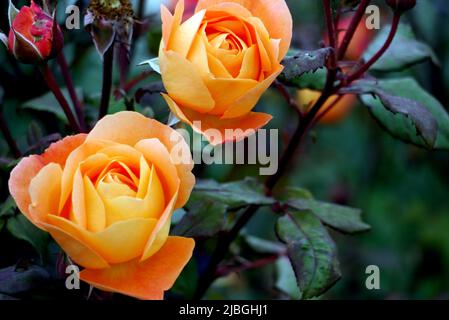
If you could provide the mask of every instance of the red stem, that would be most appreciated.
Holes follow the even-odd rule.
[[[110,99],[112,88],[113,62],[114,58],[114,42],[106,51],[103,57],[103,78],[102,93],[100,105],[99,115],[98,120],[102,119],[103,117],[107,115],[109,106]]]
[[[258,260],[246,263],[243,264],[235,267],[227,267],[225,266],[217,270],[217,276],[222,277],[232,273],[239,273],[244,271],[263,267],[271,264],[277,261],[282,255],[283,254],[277,254],[269,256],[268,256]]]
[[[336,53],[338,49],[337,41],[336,36],[337,36],[335,26],[330,0],[323,0],[327,28],[328,32],[329,42],[330,47],[333,48],[333,52],[330,56],[329,65],[330,63],[330,69],[335,69],[337,65],[337,58]]]
[[[394,39],[396,32],[397,32],[401,16],[400,14],[395,14],[393,18],[392,26],[391,27],[390,32],[386,41],[379,51],[367,62],[363,65],[356,71],[352,74],[347,77],[345,85],[349,84],[363,76],[370,68],[373,65],[377,62],[388,49],[392,43]]]
[[[43,77],[47,84],[50,90],[51,90],[64,112],[72,129],[77,133],[79,133],[82,131],[72,112],[71,108],[66,99],[62,93],[50,69],[47,64],[42,66],[41,70]]]
[[[347,31],[346,32],[338,51],[338,60],[339,60],[343,59],[345,55],[351,41],[356,31],[359,24],[362,19],[366,9],[370,2],[370,0],[361,0],[361,3],[360,3],[358,8],[352,19]]]
[[[83,132],[87,132],[86,123],[85,123],[83,106],[78,98],[66,59],[62,51],[57,57],[57,61],[59,65],[65,82],[73,104],[80,126]]]

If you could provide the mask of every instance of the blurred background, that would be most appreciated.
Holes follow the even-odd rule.
[[[364,106],[354,100],[337,118],[319,124],[313,131],[298,154],[282,184],[310,189],[317,199],[362,208],[364,220],[373,227],[370,232],[355,236],[334,235],[337,241],[343,277],[323,298],[346,299],[449,299],[449,152],[429,152],[396,140],[378,126]],[[4,118],[21,150],[26,153],[39,153],[52,141],[69,133],[63,122],[64,117],[51,97],[35,68],[17,63],[6,52],[5,48],[0,48],[0,90],[4,92],[2,111]],[[434,49],[441,65],[425,62],[399,73],[382,75],[383,78],[411,75],[445,106],[449,108],[449,33],[449,7],[446,0],[418,0],[417,7],[404,18],[412,25],[417,38],[427,43]],[[295,297],[294,276],[286,261],[279,261],[260,269],[247,271],[220,279],[209,292],[208,298],[238,299],[277,298]],[[65,32],[65,50],[76,84],[83,96],[86,108],[92,119],[96,116],[101,86],[101,61],[92,44],[89,34],[82,29]],[[312,49],[319,47],[324,28],[321,0],[288,0],[295,24],[293,48]],[[39,248],[48,246],[31,238],[15,225],[9,226],[3,221],[0,233],[0,269],[27,259],[41,259]],[[136,41],[131,65],[130,78],[144,71],[137,63],[156,56],[160,39],[159,1],[148,0],[143,15],[151,17],[147,31]],[[275,90],[270,90],[264,96],[257,108],[273,115],[269,128],[281,128],[281,140],[295,129],[296,117]],[[225,182],[259,174],[256,166],[243,166],[213,165],[196,169],[201,178],[209,178]],[[273,226],[276,216],[267,210],[261,210],[248,226],[246,233],[254,237],[275,240]],[[169,110],[158,96],[143,94],[138,101],[138,111],[166,122]],[[8,200],[7,180],[14,161],[4,140],[0,136],[0,199],[2,203]],[[378,265],[381,273],[381,289],[369,291],[365,286],[365,268],[370,265]],[[7,30],[7,0],[0,3],[0,30]],[[182,291],[196,279],[186,269],[186,275],[173,291]],[[380,5],[382,16],[381,28],[389,24],[390,14],[383,1],[373,1]],[[151,75],[130,92],[130,97],[140,88],[160,79]],[[59,8],[64,8],[70,3],[76,3],[85,8],[86,1],[59,1]],[[110,112],[124,109],[123,101],[120,97]],[[368,33],[361,38],[369,41],[375,35]],[[0,211],[0,220],[7,209],[5,204]],[[59,10],[61,22],[64,22],[64,10]],[[26,1],[17,1],[17,6]]]

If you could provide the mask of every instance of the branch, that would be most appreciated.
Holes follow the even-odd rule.
[[[47,63],[40,68],[41,72],[45,81],[63,110],[66,116],[71,127],[76,133],[80,133],[82,131],[74,116],[70,107],[66,99],[62,93],[49,67]]]
[[[73,82],[66,59],[63,52],[60,52],[57,57],[57,61],[59,65],[70,96],[81,128],[83,132],[87,132],[87,129],[84,116],[84,112],[83,107],[78,98]]]
[[[112,87],[113,64],[114,56],[114,42],[107,50],[104,55],[103,60],[103,77],[102,94],[101,98],[99,115],[98,120],[102,119],[103,117],[107,115],[109,106],[110,99]]]
[[[400,14],[395,13],[389,35],[386,41],[379,51],[367,62],[351,75],[349,75],[345,81],[344,85],[347,85],[363,76],[369,69],[373,65],[379,60],[388,49],[392,43],[397,32],[401,16]]]
[[[346,32],[338,51],[338,57],[337,55],[338,60],[339,60],[343,59],[346,53],[350,43],[357,29],[357,28],[365,13],[366,9],[370,2],[370,0],[361,0],[361,2],[353,18],[352,19],[347,31]]]

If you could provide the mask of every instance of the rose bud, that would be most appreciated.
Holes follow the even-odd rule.
[[[414,8],[416,4],[416,0],[386,0],[386,2],[396,13],[400,13],[401,14],[405,12]]]
[[[9,22],[10,26],[9,37],[0,33],[0,38],[18,61],[25,63],[41,63],[55,57],[61,50],[63,46],[63,35],[61,30],[57,24],[53,13],[53,16],[46,12],[32,1],[30,6],[23,6],[19,11],[10,0],[9,7]]]

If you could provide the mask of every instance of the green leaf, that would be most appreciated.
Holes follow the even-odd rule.
[[[286,249],[284,245],[278,242],[271,241],[254,236],[250,235],[243,235],[243,238],[250,248],[254,250],[255,252],[269,254],[279,254],[284,253]]]
[[[302,82],[300,79],[304,74],[317,71],[325,66],[328,57],[331,52],[331,48],[323,48],[313,51],[297,51],[292,55],[287,57],[283,60],[284,70],[279,77],[279,80],[288,85],[298,87],[298,84]]]
[[[203,199],[202,201],[193,201],[191,200],[187,206],[188,210],[181,220],[173,229],[173,234],[186,237],[212,237],[224,229],[226,220],[225,221],[227,205],[207,199]]]
[[[286,294],[293,299],[297,300],[301,298],[301,291],[300,291],[296,281],[296,277],[292,265],[287,257],[281,257],[275,262],[277,276],[275,286],[276,288]]]
[[[27,242],[33,246],[39,254],[42,260],[44,260],[46,256],[47,246],[49,241],[49,237],[47,233],[41,230],[36,227],[22,214],[17,214],[7,220],[6,228],[13,236],[19,239]]]
[[[199,277],[198,272],[198,265],[195,259],[190,259],[189,263],[186,266],[183,270],[181,274],[177,279],[171,291],[175,293],[180,294],[185,299],[193,299],[198,282]]]
[[[298,285],[302,294],[302,299],[308,299],[322,295],[325,292],[338,281],[341,276],[337,254],[336,246],[326,229],[316,217],[308,211],[302,212],[292,212],[278,219],[276,229],[279,239],[287,245],[287,252],[295,273]]]
[[[292,199],[288,201],[289,206],[299,211],[307,210],[311,211],[316,216],[325,224],[337,230],[350,234],[362,232],[370,230],[370,226],[362,221],[361,216],[361,210],[349,207],[323,202],[312,199]]]
[[[423,147],[449,150],[449,116],[445,109],[438,100],[437,100],[427,92],[412,78],[404,78],[400,79],[380,80],[374,89],[372,86],[364,89],[365,92],[375,93],[380,99],[376,99],[372,94],[365,94],[360,96],[362,102],[369,107],[371,113],[378,122],[389,132],[395,137],[407,142]]]
[[[63,110],[52,93],[49,92],[41,96],[26,102],[22,106],[22,108],[35,110],[49,112],[57,116],[58,119],[65,123],[69,122]],[[61,90],[63,94],[67,101],[70,101],[70,96],[66,88],[62,88]],[[77,96],[82,97],[82,89],[76,88]],[[70,103],[70,105],[73,113],[74,111]]]
[[[264,195],[264,189],[262,184],[255,179],[251,178],[247,178],[244,180],[220,184],[212,180],[204,180],[198,181],[194,189],[193,196],[202,199],[206,198],[220,202],[228,205],[231,209],[247,205],[255,204],[256,205],[269,205],[274,204],[275,200]]]
[[[190,237],[211,237],[215,235],[226,228],[228,210],[236,210],[249,205],[269,205],[275,202],[273,199],[265,196],[263,186],[257,180],[248,178],[244,180],[221,184],[212,180],[202,180],[198,181],[193,191],[188,204],[186,205],[187,211],[186,213],[173,229],[173,234]]]
[[[17,208],[17,206],[14,200],[11,196],[8,196],[8,197],[5,201],[0,207],[0,218],[7,218],[14,215]]]
[[[41,285],[50,278],[49,273],[44,269],[38,266],[32,266],[22,267],[12,266],[0,270],[0,293],[10,295],[26,292],[37,287]]]
[[[159,74],[161,74],[159,59],[160,58],[154,58],[152,59],[146,60],[139,64],[139,66],[148,65],[152,68],[151,69]]]
[[[431,47],[424,43],[417,40],[410,25],[404,24],[400,24],[399,28],[391,45],[382,57],[372,66],[371,70],[384,72],[389,71],[396,71],[401,70],[410,66],[431,59],[435,64],[439,64],[437,57]],[[364,55],[363,58],[367,61],[382,47],[386,40],[390,31],[391,26],[385,26],[371,44]]]

